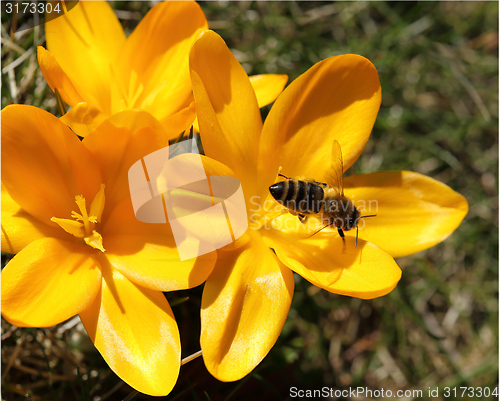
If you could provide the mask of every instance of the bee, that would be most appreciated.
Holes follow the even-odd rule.
[[[332,147],[332,163],[326,174],[325,182],[319,182],[309,178],[305,179],[293,179],[280,173],[277,175],[286,179],[270,186],[269,191],[276,201],[285,207],[291,213],[297,216],[303,224],[310,215],[318,216],[324,226],[310,236],[314,235],[328,227],[336,228],[343,241],[343,253],[346,251],[345,237],[344,232],[356,228],[356,247],[358,238],[358,223],[360,219],[376,216],[374,215],[361,216],[360,210],[357,209],[351,199],[344,195],[343,184],[343,162],[340,144],[335,140]]]

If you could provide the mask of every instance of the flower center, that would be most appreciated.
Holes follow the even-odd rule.
[[[112,104],[112,110],[115,112],[136,108],[140,108],[140,104],[139,100],[144,91],[144,85],[140,82],[136,71],[132,70],[129,78],[126,83],[119,80],[116,73],[111,66],[111,72],[112,78],[111,82]]]
[[[56,223],[67,232],[78,238],[83,239],[85,243],[93,248],[98,249],[102,252],[105,252],[102,242],[102,237],[95,229],[96,224],[100,222],[102,213],[104,208],[105,198],[104,194],[105,184],[101,184],[101,188],[95,197],[91,205],[89,214],[87,211],[85,198],[81,195],[75,196],[75,201],[78,206],[80,213],[73,211],[72,210],[71,217],[75,220],[52,217],[51,221]]]

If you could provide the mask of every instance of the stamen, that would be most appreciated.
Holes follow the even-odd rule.
[[[129,83],[127,88],[126,83],[119,79],[117,74],[112,65],[109,65],[110,73],[112,78],[111,89],[112,94],[111,98],[112,104],[112,109],[115,110],[122,111],[128,109],[133,108],[144,91],[144,87],[143,83],[138,83],[138,75],[136,71],[132,70],[127,82]]]
[[[82,215],[74,211],[71,212],[71,217],[75,219],[83,222],[84,218]]]
[[[86,203],[85,199],[82,195],[78,195],[74,198],[80,210],[82,218],[81,222],[82,221],[84,225],[86,234],[90,232],[91,231],[90,224],[89,216],[88,216],[86,208]],[[75,213],[76,215],[76,212],[71,213]]]
[[[144,86],[141,82],[137,87],[138,76],[137,72],[133,70],[132,70],[130,79],[129,83],[128,102],[127,102],[129,107],[131,108],[134,106],[138,99],[142,94],[144,90]]]
[[[105,188],[105,184],[101,184],[101,187],[99,191],[95,197],[91,205],[90,212],[91,217],[94,217],[96,221],[94,221],[95,223],[100,222],[105,203],[105,196],[104,192]]]
[[[84,238],[85,236],[84,226],[83,223],[76,221],[68,219],[65,219],[53,217],[52,216],[51,221],[59,225],[62,229],[78,238]]]
[[[87,244],[96,249],[98,249],[102,252],[105,252],[105,248],[104,250],[102,242],[102,237],[99,233],[94,230],[91,236],[88,236],[84,238],[84,240]]]
[[[127,98],[127,94],[125,89],[122,83],[118,78],[116,73],[112,65],[109,65],[111,78],[111,87],[110,85],[111,93],[111,110],[117,110],[121,111],[120,104]]]
[[[90,216],[87,212],[85,198],[81,195],[76,195],[75,200],[80,212],[72,211],[70,216],[75,220],[52,217],[51,221],[57,224],[67,232],[80,239],[84,239],[85,243],[95,249],[99,249],[101,252],[105,252],[103,245],[103,238],[93,227],[100,221],[104,207],[105,201],[105,194],[104,196],[105,185],[102,183],[100,189],[93,201],[90,208]]]

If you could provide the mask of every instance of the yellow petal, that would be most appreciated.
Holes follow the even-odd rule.
[[[345,171],[360,155],[369,137],[379,109],[381,98],[381,90],[377,72],[372,63],[364,57],[350,54],[328,58],[316,64],[289,85],[278,98],[266,119],[261,138],[259,158],[259,178],[262,183],[259,187],[266,188],[273,183],[279,166],[283,167],[282,174],[292,177],[303,176],[324,182],[324,174],[331,164],[332,144],[334,140],[338,141],[342,148]]]
[[[53,91],[57,88],[64,101],[72,107],[83,100],[69,78],[62,69],[52,53],[51,53],[41,46],[37,46],[37,50],[38,62],[44,76],[48,84]]]
[[[200,7],[196,2],[177,1],[164,1],[152,8],[141,21],[127,40],[117,62],[117,75],[124,82],[129,82],[132,70],[136,73],[144,89],[133,107],[146,110],[160,120],[176,113],[189,105],[191,98],[191,85],[188,62],[189,52],[193,43],[200,33],[208,27],[207,21]]]
[[[275,101],[278,96],[283,90],[288,80],[288,75],[270,74],[262,74],[258,75],[250,76],[249,78],[256,95],[259,109],[260,108],[271,103]]]
[[[140,222],[134,214],[132,205],[130,201],[125,201],[120,205],[114,208],[102,232],[107,257],[113,266],[132,281],[142,286],[156,290],[168,291],[192,288],[203,283],[211,273],[215,263],[216,256],[214,252],[183,261],[180,260],[175,241],[169,224],[153,224]]]
[[[235,173],[230,168],[214,159],[201,155],[186,154],[181,157],[176,159],[176,163],[168,165],[164,169],[157,182],[158,186],[158,192],[165,192],[164,187],[160,184],[165,181],[170,181],[171,187],[173,178],[179,176],[179,171],[185,171],[184,178],[190,173],[196,170],[194,163],[201,159],[205,175],[209,177],[219,177],[223,176],[228,177],[233,177],[237,178]],[[249,208],[252,203],[252,192],[245,186],[246,182],[239,182],[243,188],[243,195],[245,198],[246,207]],[[182,199],[190,199],[190,194],[187,194],[186,198],[183,198],[182,194],[179,194],[177,202],[181,202],[181,206],[185,207],[188,205],[182,205]],[[229,192],[226,196],[226,198],[230,196],[234,193],[234,187],[231,185],[226,188]],[[247,213],[238,213],[238,219],[248,219]],[[219,203],[222,199],[215,199],[215,203]],[[175,145],[170,148],[175,149]],[[206,202],[206,199],[201,200]],[[212,185],[214,180],[212,180]]]
[[[14,201],[27,212],[48,225],[52,217],[69,217],[75,206],[75,195],[82,195],[88,199],[93,199],[102,182],[99,168],[90,154],[71,130],[54,116],[43,110],[28,105],[10,105],[1,111],[2,138],[2,181]]]
[[[250,82],[255,92],[259,109],[275,101],[278,96],[283,90],[288,80],[288,75],[270,74],[261,74],[259,75],[249,76]],[[199,128],[198,119],[196,119],[193,124],[194,130],[195,133],[199,132]]]
[[[168,146],[168,139],[160,123],[146,112],[124,111],[113,116],[107,120],[95,131],[83,139],[83,143],[100,163],[106,185],[106,203],[105,208],[108,212],[103,215],[102,228],[98,231],[103,237],[103,245],[112,264],[131,280],[145,287],[164,291],[190,288],[201,284],[208,276],[214,267],[215,253],[184,262],[180,260],[172,232],[168,224],[151,224],[140,222],[135,216],[131,198],[128,174],[132,165],[151,153]]]
[[[88,103],[82,102],[72,107],[69,111],[60,118],[61,121],[72,129],[76,133],[83,138],[88,134],[96,129],[108,116],[95,107]]]
[[[178,329],[171,308],[162,293],[139,287],[129,281],[117,271],[107,266],[104,271],[101,291],[92,305],[79,315],[88,334],[107,363],[120,378],[137,390],[148,395],[159,396],[167,395],[173,387],[178,377],[180,365],[180,341]]]
[[[333,293],[366,299],[382,296],[390,292],[397,284],[401,276],[401,270],[391,256],[373,244],[358,240],[358,246],[355,248],[355,238],[346,237],[346,253],[343,252],[343,242],[337,233],[323,231],[310,238],[291,242],[288,237],[270,229],[267,233],[267,244],[274,249],[279,259],[287,266],[315,285]]]
[[[376,217],[368,218],[362,222],[363,228],[359,230],[359,237],[376,244],[394,257],[405,256],[431,247],[447,238],[460,224],[468,211],[468,204],[465,198],[444,184],[429,177],[411,171],[394,171],[352,176],[343,180],[347,195],[351,197],[359,208],[364,209],[362,215],[376,214]],[[348,235],[355,235],[352,231]]]
[[[119,54],[120,49],[125,41],[125,35],[121,26],[112,9],[106,1],[81,1],[67,13],[46,23],[45,28],[47,48],[55,57],[57,61],[83,99],[88,103],[110,115],[110,79],[111,75],[110,66]]]
[[[262,241],[259,235],[254,233],[254,237],[244,251],[220,252],[216,267],[206,283],[203,294],[201,316],[201,346],[206,367],[213,376],[222,381],[234,381],[243,377],[256,367],[269,351],[276,341],[286,320],[292,298],[294,286],[293,273],[283,265]]]
[[[30,215],[19,206],[10,196],[2,183],[1,198],[1,251],[14,254],[19,252],[30,243],[38,239],[49,237],[53,237],[63,239],[67,235],[58,227],[42,223],[37,219]]]
[[[101,274],[99,264],[94,258],[90,257],[87,251],[88,247],[81,246],[50,238],[35,241],[28,245],[11,260],[1,272],[1,289],[2,315],[12,324],[25,327],[47,327],[60,323],[87,308],[94,300],[101,285]]]
[[[240,182],[228,167],[210,158],[196,154],[180,154],[166,163],[156,181],[158,193],[161,193],[165,210],[177,238],[182,239],[178,247],[180,256],[184,258],[197,256],[200,250],[208,251],[222,248],[240,246],[244,240],[243,236],[248,227],[248,219],[243,191]]]
[[[194,100],[189,104],[189,106],[170,116],[160,121],[164,129],[168,139],[174,139],[179,137],[180,133],[184,132],[190,128],[194,123],[196,116],[196,109],[195,105]]]
[[[255,168],[262,122],[254,91],[246,73],[227,47],[221,37],[212,31],[205,31],[193,45],[190,56],[190,64],[194,95],[197,106],[197,111],[203,145],[206,155],[223,163],[234,171],[242,181],[252,182],[256,172]]]
[[[120,203],[125,199],[130,199],[130,193],[128,179],[128,172],[131,166],[143,157],[168,145],[168,138],[159,121],[144,111],[126,111],[116,114],[106,120],[94,131],[83,139],[83,144],[94,156],[98,160],[103,172],[103,180],[106,184],[106,208],[112,208]]]

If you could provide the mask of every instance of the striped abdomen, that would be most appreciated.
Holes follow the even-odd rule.
[[[324,199],[324,191],[323,187],[327,185],[313,181],[307,181],[292,179],[290,179],[273,184],[268,188],[271,194],[276,200],[278,202],[289,209],[302,214],[319,213]]]

